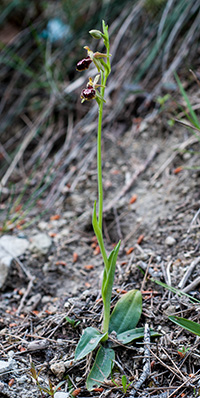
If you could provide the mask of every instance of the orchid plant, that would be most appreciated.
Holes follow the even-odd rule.
[[[97,73],[93,80],[91,76],[86,86],[81,93],[81,102],[87,101],[96,100],[99,109],[98,118],[97,147],[97,163],[98,185],[98,214],[95,201],[94,205],[93,216],[92,222],[94,231],[98,241],[104,264],[104,270],[101,290],[103,303],[103,319],[101,331],[91,327],[86,328],[83,333],[76,348],[75,355],[75,360],[79,360],[85,357],[99,346],[95,360],[87,379],[86,385],[88,390],[92,390],[95,385],[99,385],[110,375],[115,357],[115,353],[113,347],[120,343],[126,344],[144,335],[144,328],[136,328],[142,312],[142,296],[140,291],[132,290],[123,295],[119,300],[110,315],[112,290],[114,279],[116,263],[120,246],[120,240],[108,256],[104,242],[102,229],[103,213],[103,194],[102,171],[101,143],[102,133],[102,128],[103,106],[105,102],[104,94],[108,77],[111,71],[108,27],[102,20],[102,32],[98,30],[92,30],[89,32],[94,39],[103,39],[104,44],[106,49],[106,53],[95,52],[91,51],[89,47],[84,47],[87,51],[87,56],[77,63],[77,70],[80,72],[86,70],[93,63],[97,69]]]

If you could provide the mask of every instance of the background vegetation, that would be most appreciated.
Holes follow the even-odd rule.
[[[95,50],[96,41],[88,42],[88,31],[93,28],[100,29],[102,18],[108,23],[111,39],[112,71],[107,92],[108,97],[105,123],[108,127],[125,119],[127,127],[132,123],[133,117],[143,117],[154,108],[156,96],[176,93],[177,85],[173,75],[174,71],[179,72],[182,78],[193,79],[188,73],[189,68],[196,70],[199,56],[198,40],[200,35],[200,22],[199,1],[175,0],[106,0],[93,1],[69,0],[51,1],[3,0],[0,7],[0,44],[1,48],[0,63],[1,92],[0,111],[1,116],[0,129],[1,138],[0,145],[1,217],[3,229],[11,228],[30,222],[29,214],[33,222],[39,210],[49,208],[58,200],[62,203],[63,193],[67,189],[70,178],[78,173],[77,156],[81,147],[86,145],[94,130],[96,114],[95,106],[80,105],[80,91],[86,78],[78,74],[75,65],[85,54],[82,46],[87,45]],[[56,32],[51,25],[56,22],[60,27]]]

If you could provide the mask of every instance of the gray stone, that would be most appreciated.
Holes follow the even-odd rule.
[[[164,311],[164,314],[167,316],[174,315],[174,314],[176,311],[176,307],[172,305],[167,306],[169,307]]]
[[[165,244],[168,246],[173,246],[176,242],[175,238],[171,237],[173,236],[168,236],[165,240]]]
[[[6,281],[8,275],[12,260],[17,257],[21,255],[25,252],[29,245],[29,243],[27,239],[15,237],[16,236],[6,235],[5,235],[0,238],[0,289],[2,288]]]
[[[4,388],[4,383],[2,382],[0,382],[0,392],[2,392]]]
[[[34,253],[36,253],[40,255],[44,255],[47,254],[50,248],[52,243],[51,239],[47,234],[43,233],[39,233],[35,235],[30,239],[31,242],[29,248],[30,251]]]
[[[42,231],[44,231],[48,229],[48,223],[45,221],[40,221],[38,224],[38,228]]]
[[[12,361],[6,361],[0,360],[0,374],[1,374],[8,371],[12,369],[13,367]]]
[[[23,384],[27,383],[28,379],[29,378],[25,375],[22,376],[17,378],[18,385],[19,384]]]
[[[69,228],[66,227],[62,229],[59,234],[61,236],[65,236],[63,237],[68,236],[69,236],[69,232],[70,232]]]

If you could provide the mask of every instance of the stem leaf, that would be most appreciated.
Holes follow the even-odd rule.
[[[196,335],[200,336],[200,324],[199,324],[195,322],[184,318],[173,316],[169,316],[169,319],[176,324],[181,327]]]
[[[92,327],[87,327],[89,328],[85,329],[83,334],[80,339],[75,351],[75,360],[77,360],[77,361],[85,357],[86,356],[96,348],[98,344],[106,334],[106,333],[103,334],[99,332],[99,331]]]
[[[140,291],[134,289],[123,295],[119,300],[115,306],[110,318],[109,333],[116,331],[117,335],[135,328],[140,318],[142,311],[142,296]]]
[[[107,76],[108,74],[109,76],[111,69],[107,63],[102,59],[100,61],[104,68],[107,72]]]
[[[110,303],[112,294],[112,290],[114,279],[116,263],[119,250],[121,241],[119,241],[117,245],[115,247],[111,252],[108,259],[108,271],[105,267],[104,269],[102,285],[102,297],[104,305],[104,312],[106,317],[109,317],[110,313]]]
[[[98,223],[96,212],[96,202],[95,200],[94,205],[93,214],[92,223],[95,234],[99,242],[102,238],[102,233]]]
[[[97,219],[96,210],[96,202],[95,200],[94,205],[93,215],[92,222],[93,228],[98,241],[101,252],[103,259],[106,270],[108,270],[108,260],[105,249],[103,240],[102,231],[99,225],[99,223]]]
[[[115,355],[114,350],[111,349],[106,347],[101,346],[98,351],[92,368],[87,378],[86,385],[87,388],[90,392],[94,387],[95,386],[100,386],[104,381],[104,379],[108,378],[111,372]]]

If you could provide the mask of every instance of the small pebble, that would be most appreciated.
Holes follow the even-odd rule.
[[[48,295],[46,295],[42,297],[41,302],[44,304],[48,303],[52,301],[52,297]]]
[[[69,236],[69,232],[70,232],[69,228],[63,228],[59,233],[60,236],[65,236],[63,237],[68,236]]]
[[[39,255],[43,255],[47,254],[52,244],[51,238],[45,233],[39,233],[31,237],[30,241],[31,241],[29,248],[29,249],[32,253],[36,253]]]
[[[67,211],[65,212],[64,212],[63,216],[66,220],[67,219],[71,218],[76,217],[76,213],[73,211]]]
[[[50,370],[51,368],[52,373],[53,373],[60,379],[62,378],[65,372],[65,365],[63,361],[58,361],[60,362],[57,362],[51,365]]]
[[[48,230],[48,223],[45,221],[40,221],[38,224],[38,228],[42,231],[44,231]]]
[[[187,152],[183,154],[183,159],[185,160],[189,160],[191,157],[191,153]]]
[[[54,398],[68,398],[69,397],[69,393],[65,392],[57,392],[54,394]]]
[[[0,361],[0,373],[3,373],[9,371],[12,367],[10,361],[9,362],[1,360]]]
[[[17,379],[18,384],[22,384],[27,383],[28,377],[25,375],[22,376]]]
[[[174,314],[176,311],[176,307],[172,305],[169,305],[164,312],[165,315],[167,316],[174,315]]]
[[[168,246],[173,246],[176,242],[175,238],[171,237],[173,236],[168,236],[165,240],[165,244]]]
[[[4,383],[2,382],[0,382],[0,392],[3,391],[4,387]]]
[[[68,369],[74,364],[74,363],[73,359],[69,360],[68,360],[64,362],[65,364],[65,368]]]
[[[57,306],[55,306],[51,304],[48,306],[48,312],[51,314],[56,314],[58,310]]]

